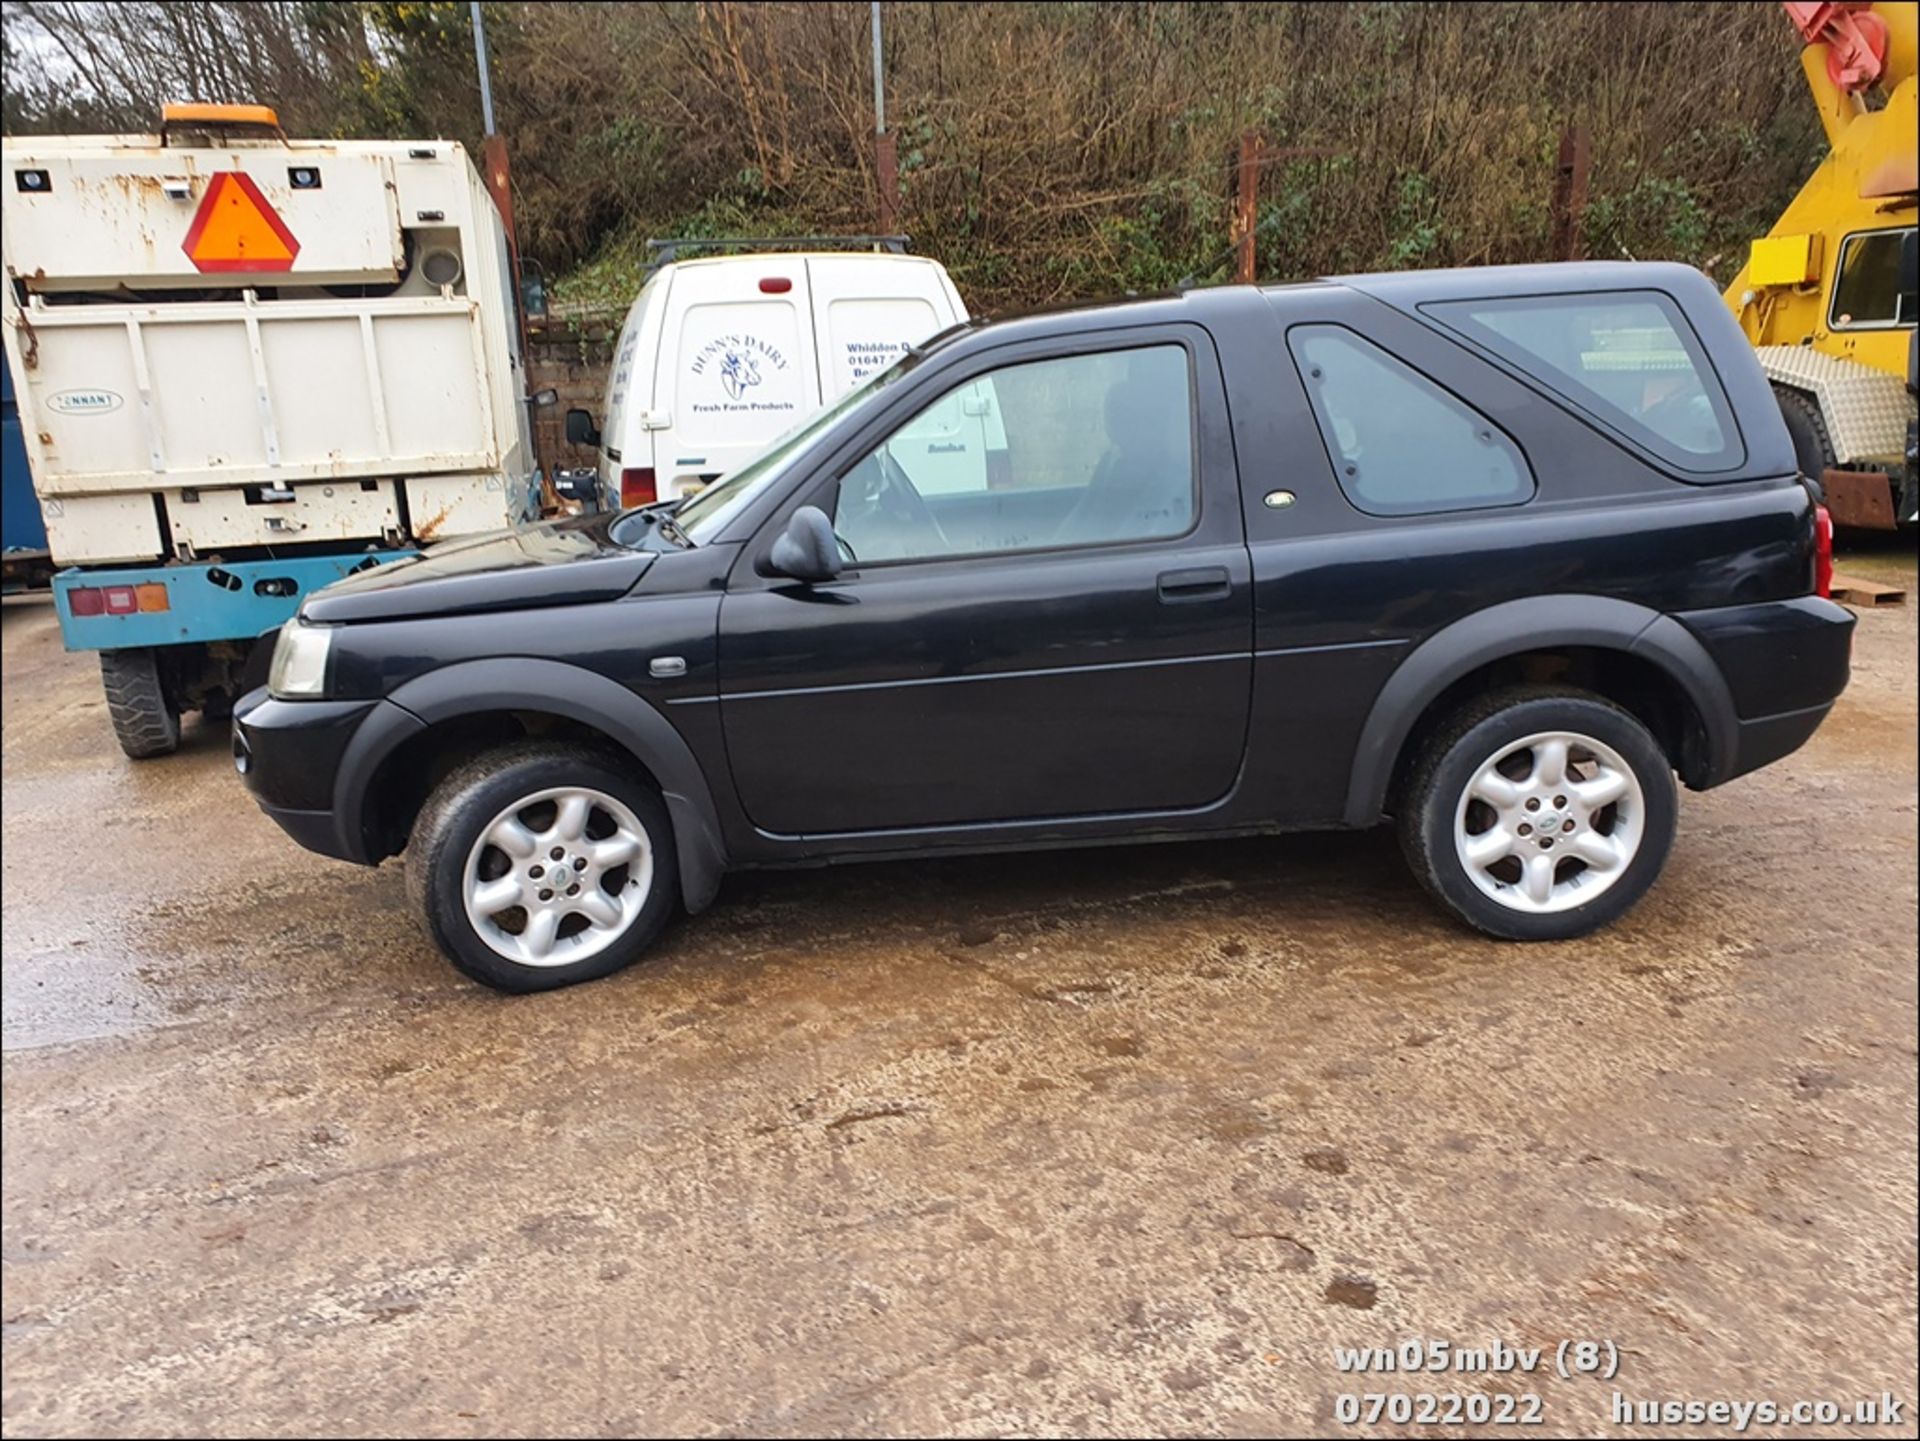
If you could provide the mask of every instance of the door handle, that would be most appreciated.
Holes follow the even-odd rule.
[[[1156,580],[1159,600],[1165,604],[1193,603],[1226,598],[1231,594],[1230,574],[1225,566],[1178,570],[1161,573]]]

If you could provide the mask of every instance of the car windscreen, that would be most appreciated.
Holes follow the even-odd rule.
[[[911,366],[911,355],[865,381],[776,440],[754,460],[686,499],[673,514],[678,528],[694,544],[705,544],[712,540],[759,495],[785,475],[794,462],[809,448],[813,440],[895,381]]]

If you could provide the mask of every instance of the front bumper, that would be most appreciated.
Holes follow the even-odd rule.
[[[378,863],[362,823],[367,786],[378,760],[386,754],[396,736],[425,728],[411,713],[385,700],[276,700],[261,687],[240,698],[233,711],[232,746],[235,767],[262,810],[301,846],[327,856],[365,865]]]

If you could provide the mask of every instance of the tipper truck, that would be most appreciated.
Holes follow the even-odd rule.
[[[55,566],[55,605],[67,648],[98,651],[113,729],[129,757],[150,758],[177,748],[183,711],[221,716],[242,689],[262,678],[272,636],[310,590],[449,537],[499,529],[536,516],[540,501],[509,246],[500,214],[460,145],[446,141],[289,141],[265,106],[168,106],[157,135],[10,138],[1,151],[4,340],[31,469]]]

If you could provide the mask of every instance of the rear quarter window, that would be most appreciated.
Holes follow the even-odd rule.
[[[1438,302],[1421,306],[1422,312],[1516,366],[1595,419],[1668,464],[1697,474],[1735,468],[1745,460],[1745,451],[1723,389],[1693,329],[1671,297],[1649,290]]]
[[[1426,514],[1517,504],[1533,497],[1535,480],[1519,447],[1484,415],[1419,371],[1342,325],[1312,324],[1290,327],[1286,339],[1299,370],[1341,488],[1356,509],[1380,516]]]

